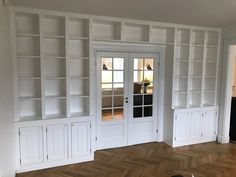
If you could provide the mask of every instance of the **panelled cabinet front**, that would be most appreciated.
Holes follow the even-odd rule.
[[[203,112],[201,111],[195,111],[190,113],[190,135],[189,133],[190,138],[189,141],[190,139],[190,144],[194,144],[199,142],[201,139],[203,135],[202,131],[203,127],[203,122],[202,124],[203,120],[202,121],[203,117]]]
[[[57,125],[51,125],[47,126],[46,130],[47,134],[47,151],[48,153],[47,158],[49,162],[51,161],[55,161],[67,159],[68,157],[68,126],[69,125],[65,124]]]
[[[187,113],[177,113],[175,116],[174,133],[174,141],[177,146],[180,145],[187,145],[188,143],[188,138],[189,122],[189,114]]]
[[[44,159],[43,158],[43,130],[42,126],[34,126],[32,127],[24,127],[19,129],[19,133],[20,151],[20,165],[24,166],[38,164],[43,163]]]
[[[205,142],[214,141],[216,140],[217,130],[217,117],[218,119],[217,112],[217,108],[215,107],[213,108],[206,108],[202,110],[201,108],[191,109],[192,110],[185,109],[176,111],[174,121],[174,127],[173,142],[172,146],[174,147],[187,145],[201,143]]]
[[[217,131],[217,111],[213,110],[208,110],[210,111],[205,111],[204,114],[203,126],[204,126],[203,130],[203,134],[205,138],[205,141],[210,141],[216,139]]]
[[[91,153],[91,124],[88,122],[85,122],[81,123],[73,123],[71,124],[72,140],[72,158],[77,158],[90,155]]]
[[[17,134],[19,137],[19,154],[20,160],[18,170],[19,172],[24,171],[29,171],[33,169],[38,169],[50,167],[55,166],[55,164],[60,165],[80,162],[85,161],[93,160],[93,156],[91,140],[92,133],[91,132],[91,121],[82,121],[80,122],[72,122],[57,124],[42,125],[36,126],[34,125],[26,127],[21,127],[19,126]]]

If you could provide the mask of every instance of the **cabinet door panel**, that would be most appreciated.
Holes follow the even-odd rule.
[[[67,133],[68,125],[66,124],[61,124],[59,125],[51,125],[47,126],[47,147],[48,157],[48,161],[52,161],[63,160],[68,158],[68,131]]]
[[[196,143],[200,143],[202,138],[202,134],[203,124],[202,122],[203,112],[199,111],[198,112],[194,112],[190,113],[190,143],[192,144]]]
[[[83,156],[87,156],[91,154],[91,130],[90,126],[91,126],[90,122],[82,122],[80,123],[72,123],[72,158],[75,158]]]
[[[174,142],[175,146],[187,145],[188,144],[189,128],[189,117],[188,113],[179,113],[175,115],[175,125],[174,130],[175,128],[174,133]]]
[[[216,135],[217,127],[216,129],[217,119],[217,111],[213,110],[209,110],[211,111],[205,111],[204,114],[204,124],[203,122],[204,126],[203,135],[205,140],[207,141],[211,141],[212,139],[212,141],[216,140]]]
[[[34,165],[38,164],[43,163],[43,130],[41,126],[33,126],[35,127],[30,127],[20,128],[20,150],[21,162],[21,166]]]

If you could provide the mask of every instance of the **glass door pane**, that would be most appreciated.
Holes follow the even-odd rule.
[[[102,92],[102,120],[104,121],[115,120],[124,119],[124,58],[117,58],[113,57],[115,58],[101,58],[101,78],[102,84],[101,82]]]
[[[153,83],[154,59],[152,58],[134,58],[133,65],[133,118],[137,118],[152,117],[153,113],[152,106],[153,108]]]

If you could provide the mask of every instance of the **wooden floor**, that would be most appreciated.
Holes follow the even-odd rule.
[[[178,148],[172,148],[163,143],[149,143],[145,144],[121,148],[97,151],[95,154],[95,161],[60,167],[26,173],[17,175],[17,177],[169,177],[180,174],[186,177],[191,177],[192,173],[196,177],[236,177],[236,144],[225,144],[209,143],[184,147]]]

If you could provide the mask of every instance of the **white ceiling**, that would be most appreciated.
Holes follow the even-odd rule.
[[[210,26],[219,27],[224,26],[228,26],[236,24],[236,0],[10,0],[13,5],[47,9],[57,10],[82,13],[116,17],[138,19],[156,21],[174,23],[192,25]]]

